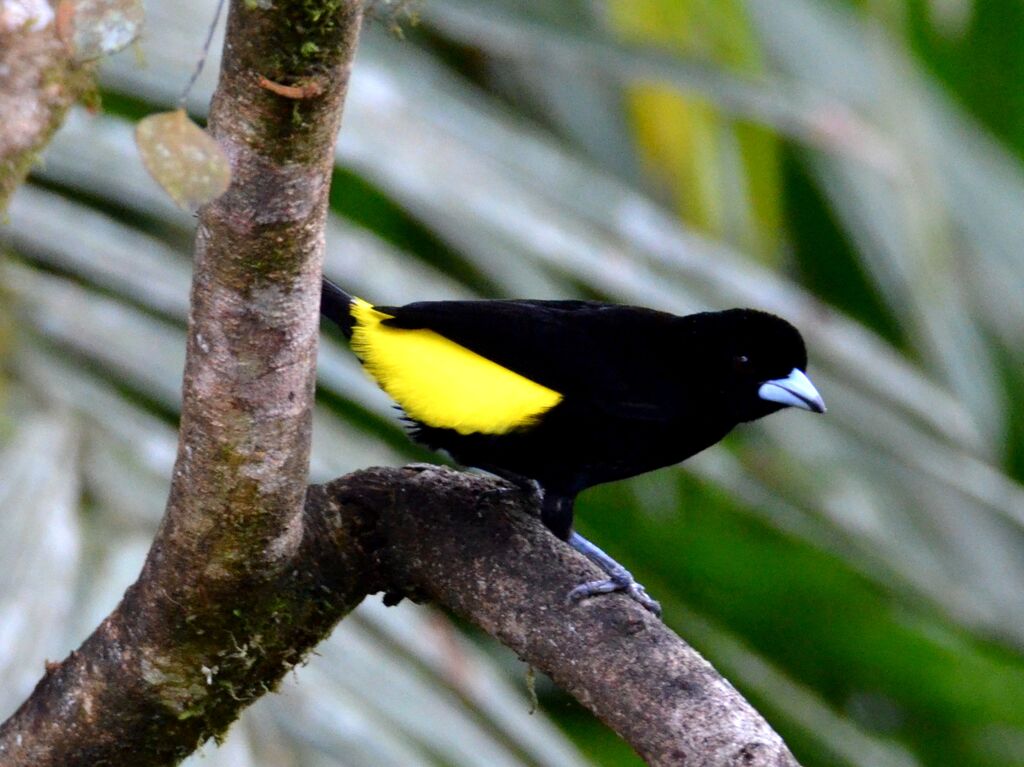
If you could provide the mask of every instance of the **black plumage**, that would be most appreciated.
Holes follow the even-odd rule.
[[[434,334],[560,395],[558,402],[540,413],[525,413],[520,424],[495,432],[484,429],[468,432],[430,422],[430,417],[412,418],[412,438],[432,448],[445,450],[462,465],[481,467],[517,481],[534,480],[543,490],[542,513],[545,524],[562,539],[571,539],[573,500],[582,489],[680,462],[715,443],[741,422],[754,420],[792,404],[821,413],[824,405],[804,375],[808,355],[798,330],[782,319],[760,311],[741,309],[679,316],[644,308],[587,301],[498,300],[418,302],[399,307],[375,307],[381,328]],[[361,321],[352,313],[353,299],[325,280],[323,311],[350,336]],[[364,334],[363,345],[372,344],[375,330]],[[378,372],[378,382],[388,390],[386,376]]]

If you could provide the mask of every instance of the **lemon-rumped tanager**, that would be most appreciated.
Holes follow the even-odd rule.
[[[341,328],[365,369],[405,412],[412,439],[433,449],[444,449],[460,464],[487,470],[540,495],[541,519],[550,530],[599,565],[610,577],[578,586],[569,595],[571,600],[622,590],[654,612],[661,610],[626,569],[572,529],[574,499],[583,489],[677,463],[718,442],[739,423],[755,420],[789,406],[823,414],[825,403],[806,375],[807,353],[799,332],[785,320],[759,310],[737,309],[680,316],[644,308],[578,300],[494,300],[418,302],[399,307],[375,306],[348,294],[324,278],[321,312]]]

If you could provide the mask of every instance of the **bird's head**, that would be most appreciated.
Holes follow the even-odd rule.
[[[706,381],[723,404],[732,409],[737,422],[751,421],[787,407],[795,407],[818,413],[825,413],[824,400],[806,375],[807,353],[800,333],[788,322],[771,314],[751,309],[734,309],[725,311],[696,315],[704,326],[701,332]]]

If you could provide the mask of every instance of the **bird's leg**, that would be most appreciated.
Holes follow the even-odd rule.
[[[540,497],[542,523],[559,538],[567,542],[610,576],[605,580],[586,582],[572,589],[568,595],[568,602],[576,602],[593,596],[622,591],[658,617],[662,614],[660,604],[649,596],[643,586],[636,581],[630,572],[597,546],[572,530],[574,511],[574,496],[553,491],[544,491],[537,482],[505,471],[485,469],[507,480],[514,487],[489,490],[479,496],[477,501],[516,492],[529,493],[533,498]]]
[[[636,581],[629,571],[601,549],[574,531],[568,539],[568,543],[602,569],[610,577],[605,580],[586,582],[573,589],[568,596],[570,603],[598,595],[622,591],[655,615],[661,617],[661,605],[648,595],[644,587]]]
[[[561,494],[554,490],[545,490],[541,500],[541,522],[561,540],[568,541],[572,533],[575,495]]]
[[[588,597],[620,591],[624,592],[659,617],[661,613],[660,605],[646,594],[644,587],[635,581],[632,574],[601,549],[572,530],[575,499],[573,495],[557,493],[549,490],[543,496],[541,508],[541,521],[559,538],[566,541],[574,548],[596,564],[610,577],[606,580],[587,582],[576,587],[568,595],[568,602],[576,602]]]

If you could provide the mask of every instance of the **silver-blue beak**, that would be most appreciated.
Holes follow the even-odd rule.
[[[761,399],[799,408],[818,413],[826,413],[826,408],[822,397],[805,374],[795,367],[786,378],[769,380],[762,384],[758,390],[758,395]]]

